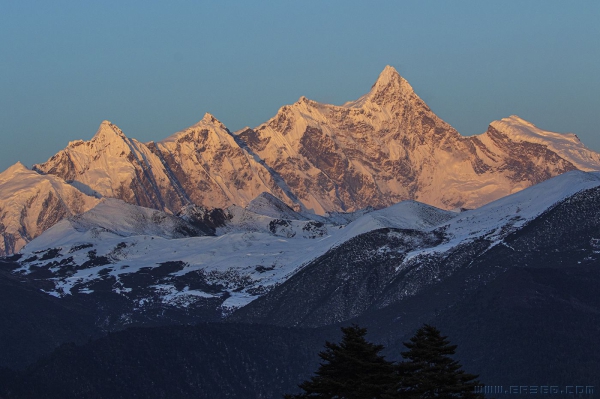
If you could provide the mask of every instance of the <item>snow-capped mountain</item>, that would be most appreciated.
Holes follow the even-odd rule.
[[[132,204],[175,212],[189,202],[185,192],[173,180],[169,172],[158,157],[152,153],[148,147],[134,139],[130,139],[115,125],[108,121],[103,121],[94,137],[89,141],[78,140],[70,142],[67,147],[56,154],[44,163],[34,165],[34,170],[58,176],[77,185],[94,191],[104,197],[117,198]]]
[[[268,169],[237,144],[234,137],[225,126],[210,114],[206,114],[200,122],[159,142],[141,143],[134,139],[127,138],[118,127],[107,121],[102,122],[95,136],[89,141],[76,140],[44,163],[34,165],[34,169],[42,173],[56,175],[80,187],[87,188],[105,197],[116,198],[132,204],[163,210],[172,213],[177,213],[186,205],[195,204],[211,208],[218,207],[223,208],[233,204],[244,206],[263,192],[271,193],[292,206],[293,202],[281,189]]]
[[[211,208],[224,208],[233,204],[244,207],[263,192],[270,193],[291,205],[293,203],[279,187],[271,173],[247,151],[239,146],[234,137],[224,125],[208,112],[200,122],[157,143],[150,143],[149,146],[172,176],[173,184],[179,187],[186,193],[186,197],[195,204]]]
[[[600,155],[585,148],[574,135],[564,135],[543,131],[515,116],[491,124],[487,132],[480,136],[464,137],[434,114],[415,93],[409,83],[398,74],[394,68],[387,66],[370,92],[359,99],[339,106],[318,103],[303,97],[293,105],[282,107],[275,117],[259,127],[238,132],[238,136],[275,171],[280,175],[305,207],[319,213],[332,210],[356,210],[367,206],[382,207],[407,199],[413,199],[445,209],[461,207],[474,208],[572,169],[595,170],[600,168]]]
[[[0,255],[5,256],[18,251],[28,242],[64,218],[81,213],[90,209],[98,203],[98,199],[84,193],[56,176],[40,174],[28,169],[22,164],[18,162],[0,174],[0,232],[2,236],[0,243]]]

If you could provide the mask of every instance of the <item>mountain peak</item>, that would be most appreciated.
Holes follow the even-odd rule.
[[[207,112],[206,112],[202,119],[202,121],[207,122],[212,122],[210,123],[218,122],[218,119],[216,118],[211,114]]]
[[[126,137],[120,128],[109,121],[104,119],[101,123],[96,133],[92,139],[92,141],[102,141],[109,142],[114,140],[118,138],[125,139]]]
[[[504,118],[503,118],[499,121],[493,121],[491,124],[503,123],[513,125],[521,125],[531,127],[535,127],[535,125],[528,121],[516,115],[511,115],[511,116]]]
[[[541,145],[547,148],[567,160],[578,169],[585,171],[594,171],[599,169],[600,159],[600,154],[585,147],[576,135],[572,133],[560,133],[544,130],[536,126],[532,123],[515,115],[510,115],[512,116],[491,122],[487,134],[493,134],[492,130],[499,132],[515,142],[526,142]]]
[[[176,142],[181,140],[185,140],[189,141],[191,139],[195,141],[198,136],[198,132],[206,130],[219,137],[229,136],[230,132],[224,124],[211,114],[207,112],[200,121],[189,127],[181,131],[177,132],[159,142],[163,145],[172,142]]]
[[[11,169],[25,171],[29,171],[30,169],[25,166],[22,162],[18,161],[10,167],[8,168],[9,170]]]
[[[395,68],[389,65],[388,64],[380,74],[375,85],[385,85],[389,83],[394,80],[397,80],[398,78],[402,79],[400,75]]]
[[[29,169],[23,164],[19,161],[16,162],[16,163],[12,165],[0,174],[0,180],[4,180],[13,176],[18,173],[26,172],[30,172],[30,169]]]
[[[490,126],[495,129],[516,138],[523,139],[527,138],[530,142],[534,137],[543,138],[550,138],[556,140],[564,140],[576,143],[580,142],[575,134],[565,134],[546,131],[537,127],[532,123],[516,115],[512,115],[510,116],[490,123]]]
[[[213,125],[221,129],[226,130],[227,130],[226,126],[219,120],[214,116],[211,114],[207,112],[204,116],[201,121],[194,125],[194,127],[202,125]]]
[[[374,103],[380,105],[396,101],[401,98],[412,95],[414,94],[414,90],[406,80],[402,78],[395,68],[389,65],[387,65],[380,74],[377,80],[369,92],[357,100],[349,102],[343,105],[344,107],[355,108],[360,108],[369,103]]]
[[[397,92],[413,92],[413,90],[409,83],[403,78],[401,76],[393,66],[387,65],[384,69],[380,74],[377,80],[373,86],[369,94],[375,94],[383,91],[387,91],[391,90]]]

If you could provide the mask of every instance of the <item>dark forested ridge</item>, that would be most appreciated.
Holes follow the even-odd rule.
[[[49,353],[60,344],[66,342],[85,342],[90,338],[99,336],[101,332],[100,328],[96,327],[93,314],[84,306],[50,296],[10,272],[16,266],[9,261],[0,261],[0,367],[22,368],[38,359],[40,355]]]
[[[4,373],[4,397],[9,398],[261,398],[276,398],[291,390],[316,367],[318,359],[315,349],[322,344],[324,337],[335,340],[339,334],[333,331],[328,334],[320,331],[253,325],[217,324],[190,326],[177,326],[146,328],[135,328],[111,334],[81,346],[66,344],[17,375]]]
[[[459,345],[459,353],[466,367],[479,373],[482,380],[491,385],[520,385],[591,386],[600,387],[600,299],[598,288],[600,284],[600,265],[576,267],[567,270],[544,268],[515,268],[508,271],[486,287],[437,317],[434,322]]]

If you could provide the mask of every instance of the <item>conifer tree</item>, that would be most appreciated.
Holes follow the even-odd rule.
[[[365,341],[366,329],[353,325],[349,327],[342,328],[343,336],[340,344],[326,342],[324,351],[320,352],[319,356],[323,361],[313,377],[298,386],[305,392],[297,395],[285,395],[286,399],[318,398],[327,399],[378,399],[393,387],[397,378],[394,365],[379,354],[384,347]]]
[[[416,332],[409,342],[404,343],[408,350],[401,353],[404,359],[397,367],[399,376],[399,382],[391,394],[386,394],[385,398],[427,399],[431,398],[450,399],[456,398],[475,399],[485,398],[482,394],[475,393],[475,387],[480,385],[476,375],[469,374],[464,371],[458,361],[449,357],[455,353],[456,345],[451,345],[447,337],[443,336],[437,328],[426,324]]]

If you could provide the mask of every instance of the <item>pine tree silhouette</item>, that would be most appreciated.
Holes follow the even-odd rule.
[[[320,352],[319,356],[323,361],[313,377],[298,386],[305,392],[297,395],[286,395],[285,399],[319,398],[326,399],[380,399],[384,393],[393,387],[397,379],[394,364],[386,360],[379,353],[384,347],[366,341],[365,336],[367,330],[356,325],[342,328],[343,336],[340,344],[326,342],[324,351]]]
[[[393,392],[383,395],[387,399],[397,398],[408,399],[427,399],[431,398],[450,399],[455,398],[476,399],[485,398],[482,394],[475,393],[475,387],[480,385],[476,375],[469,374],[462,370],[462,366],[449,356],[455,353],[456,345],[451,345],[447,337],[443,336],[437,328],[426,324],[416,332],[409,342],[403,344],[409,349],[402,353],[404,361],[397,365],[399,380]]]

